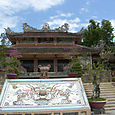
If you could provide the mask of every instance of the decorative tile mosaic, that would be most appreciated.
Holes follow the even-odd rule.
[[[46,107],[54,107],[73,106],[73,105],[78,106],[86,106],[86,102],[84,98],[84,94],[83,93],[84,91],[82,87],[81,81],[80,79],[70,80],[72,79],[66,80],[53,80],[49,79],[51,80],[29,80],[25,81],[21,80],[8,80],[5,86],[3,87],[6,87],[3,94],[3,97],[1,97],[1,107],[8,108],[25,107]]]

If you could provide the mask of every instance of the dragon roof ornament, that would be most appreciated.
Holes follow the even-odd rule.
[[[69,28],[69,24],[65,23],[63,23],[65,24],[60,27],[54,29],[57,31],[62,32],[68,32]]]
[[[6,33],[11,34],[15,34],[14,30],[13,32],[9,27],[5,28],[4,28],[6,32]]]
[[[24,32],[37,31],[37,29],[32,27],[26,23],[24,23],[23,26],[23,30]]]
[[[69,29],[69,24],[65,23],[65,24],[59,27],[54,29],[55,30],[51,30],[49,24],[48,23],[44,23],[42,29],[40,30],[37,29],[32,27],[26,23],[24,23],[23,26],[23,31],[26,32],[39,32],[37,31],[42,32],[67,32]]]
[[[24,23],[23,26],[23,31],[26,32],[68,32],[69,28],[69,24],[65,23],[61,26],[54,29],[50,29],[50,27],[48,23],[44,23],[42,27],[42,29],[37,29],[31,26],[26,23]],[[6,29],[5,28],[6,33],[14,35],[14,34],[19,34],[19,32],[18,33],[17,32],[13,32],[9,27]],[[84,30],[84,28],[82,28],[79,33],[78,31],[77,34],[83,34]],[[22,32],[20,32],[20,33],[24,33]]]
[[[50,27],[48,23],[44,23],[42,29],[42,31],[46,32],[50,31]]]

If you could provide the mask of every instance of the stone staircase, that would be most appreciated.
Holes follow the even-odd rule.
[[[115,110],[115,86],[111,83],[113,82],[108,82],[104,83],[101,83],[100,85],[101,95],[100,93],[101,97],[106,98],[107,103],[106,104],[104,107],[105,111],[108,112],[114,110]],[[86,92],[87,97],[90,98],[91,97],[93,85],[90,83],[84,83],[84,87]]]

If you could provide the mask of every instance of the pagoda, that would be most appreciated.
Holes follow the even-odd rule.
[[[42,29],[37,29],[32,27],[26,23],[24,23],[23,26],[23,32],[15,32],[13,31],[9,28],[6,29],[6,33],[8,38],[11,42],[13,44],[8,48],[13,49],[17,49],[20,54],[22,55],[19,59],[22,64],[22,66],[26,69],[27,73],[31,73],[31,78],[33,72],[33,77],[38,76],[39,72],[40,74],[40,70],[39,66],[46,66],[50,65],[49,72],[50,76],[55,76],[57,75],[62,77],[62,74],[64,77],[64,67],[68,65],[70,61],[71,58],[69,56],[69,59],[66,55],[70,54],[73,55],[73,49],[77,50],[78,52],[84,51],[90,54],[87,59],[88,59],[89,62],[92,63],[92,56],[99,53],[99,48],[90,48],[85,46],[79,45],[83,35],[84,31],[83,27],[79,32],[74,33],[68,32],[69,28],[69,25],[66,23],[63,25],[59,27],[54,29],[50,29],[50,27],[48,23],[43,24],[43,25]],[[30,74],[26,74],[26,78],[28,75]],[[25,74],[21,75],[24,76],[24,75]]]

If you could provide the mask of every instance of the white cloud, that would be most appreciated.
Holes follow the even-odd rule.
[[[0,14],[0,33],[4,32],[4,28],[10,27],[14,27],[12,28],[16,27],[17,24],[19,20],[20,20],[18,16],[14,16],[10,17],[12,16],[7,16]]]
[[[52,7],[53,6],[60,4],[61,4],[65,1],[63,0],[28,0],[30,3],[30,7],[31,5],[34,9],[39,11],[40,10],[45,10]]]
[[[114,28],[115,28],[115,20],[114,19],[109,21],[111,22],[111,23]]]
[[[50,19],[55,19],[59,17],[59,18],[62,17],[66,17],[67,18],[72,16],[74,14],[72,13],[61,13],[54,16],[51,16]]]
[[[89,5],[90,3],[90,1],[86,1],[86,5]]]
[[[74,14],[72,13],[64,13],[66,14],[62,13],[61,12],[60,16],[65,17],[70,17]]]
[[[111,23],[114,28],[114,29],[113,33],[115,37],[115,19],[113,19],[109,21],[111,22]],[[113,40],[115,43],[115,38]]]
[[[92,16],[93,19],[97,19],[97,16]]]
[[[80,22],[80,19],[78,17],[72,20],[69,21],[72,23],[76,23]]]
[[[36,11],[46,10],[47,9],[53,7],[51,6],[55,6],[63,3],[65,1],[63,0],[0,0],[0,32],[2,32],[5,30],[2,28],[11,27],[16,27],[17,23],[20,21],[21,17],[15,16],[14,16],[17,12],[25,10],[29,8],[31,8]]]
[[[59,17],[55,19],[51,19],[50,17],[51,20],[47,22],[52,28],[56,28],[59,27],[65,23],[68,23],[69,25],[69,31],[72,32],[76,32],[76,28],[79,28],[80,26],[80,22],[79,24],[80,20],[78,17],[73,19],[66,19],[68,18],[64,19],[61,19],[61,17]]]
[[[85,12],[85,13],[89,12],[87,8],[81,8],[80,11],[80,13]]]
[[[61,4],[65,1],[63,0],[0,0],[0,10],[4,11],[5,14],[13,14],[19,11],[26,9],[30,7],[34,9],[35,10],[40,11],[41,10],[45,10],[52,7],[53,6]]]
[[[54,25],[60,26],[65,23],[68,23],[67,19],[63,20],[64,19],[58,19],[60,18],[56,19],[55,19],[48,22],[49,25],[52,26],[56,26]]]

